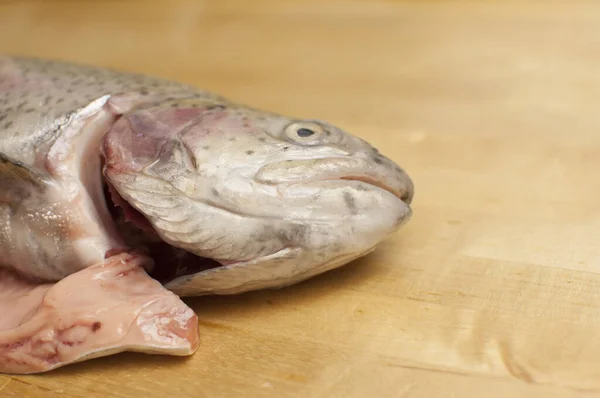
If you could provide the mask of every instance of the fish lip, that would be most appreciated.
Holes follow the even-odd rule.
[[[394,189],[380,180],[369,176],[351,175],[349,176],[345,176],[339,177],[340,180],[357,181],[379,188],[388,192],[392,194],[408,206],[410,206],[412,202],[414,195],[414,191],[413,184],[410,179],[407,179],[407,188],[403,191]]]

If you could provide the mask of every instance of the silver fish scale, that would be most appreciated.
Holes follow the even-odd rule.
[[[91,66],[67,64],[57,61],[23,57],[0,56],[0,152],[29,166],[33,166],[36,153],[41,150],[43,155],[72,114],[96,99],[108,94],[112,96],[116,95],[137,94],[147,98],[151,102],[173,98],[192,97],[204,97],[217,98],[213,94],[201,91],[196,88],[168,80],[131,73],[127,73]]]

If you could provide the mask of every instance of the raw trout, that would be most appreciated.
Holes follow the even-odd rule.
[[[235,294],[258,289],[284,287],[341,266],[368,253],[410,218],[414,186],[406,172],[363,140],[321,120],[291,118],[238,104],[188,85],[142,75],[51,60],[0,55],[0,313],[0,371],[15,373],[43,372],[81,360],[127,350],[190,356],[198,347],[196,315],[178,297],[211,294]]]

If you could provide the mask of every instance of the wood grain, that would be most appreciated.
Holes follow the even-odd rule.
[[[599,167],[600,141],[598,107],[600,100],[600,5],[590,2],[351,1],[243,1],[26,1],[0,2],[0,51],[51,57],[147,73],[192,83],[248,104],[290,114],[327,119],[370,141],[408,170],[416,183],[415,214],[409,224],[372,254],[348,266],[287,289],[228,297],[212,297],[187,300],[200,317],[201,343],[198,353],[187,359],[128,354],[94,360],[37,376],[0,377],[0,396],[129,397],[444,397],[448,396],[523,397],[535,396],[554,397],[594,396],[600,392],[600,255]]]

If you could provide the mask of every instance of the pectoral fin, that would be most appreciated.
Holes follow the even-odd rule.
[[[0,184],[2,185],[10,183],[19,185],[23,183],[39,187],[45,185],[46,182],[44,178],[25,165],[13,159],[2,153],[0,153]]]

